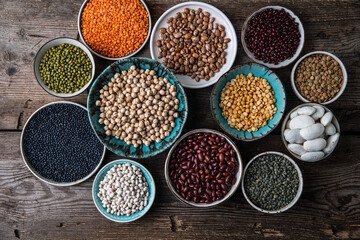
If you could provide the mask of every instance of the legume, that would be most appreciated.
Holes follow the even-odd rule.
[[[81,31],[85,41],[94,51],[108,57],[117,58],[126,56],[141,47],[147,36],[149,27],[148,13],[141,2],[138,0],[91,0],[85,5],[81,18]]]
[[[141,169],[136,166],[129,163],[116,165],[108,171],[106,175],[99,185],[99,190],[98,197],[101,199],[103,207],[107,208],[107,212],[118,215],[125,215],[129,216],[144,209],[148,205],[149,189],[147,181],[141,171]]]
[[[187,137],[181,141],[172,154],[169,167],[171,182],[175,189],[182,197],[188,201],[192,201],[196,203],[211,203],[215,201],[223,199],[237,180],[236,175],[239,169],[239,163],[235,151],[225,138],[213,133],[196,133]]]
[[[101,100],[96,101],[96,106],[100,107],[100,116],[99,123],[104,124],[104,128],[107,136],[113,136],[117,139],[123,140],[129,145],[136,147],[142,144],[149,146],[152,141],[159,142],[169,136],[172,130],[175,126],[175,119],[179,117],[179,102],[175,85],[172,85],[167,78],[157,77],[156,72],[152,70],[137,69],[133,64],[128,71],[124,71],[115,74],[111,81],[100,90],[100,96]]]
[[[253,204],[262,209],[267,210],[278,210],[288,205],[295,197],[299,189],[299,177],[295,167],[290,161],[283,157],[273,154],[269,154],[258,157],[250,164],[245,173],[244,180],[244,187],[247,196]]]
[[[224,88],[221,92],[219,106],[222,110],[222,115],[227,120],[230,127],[235,128],[240,131],[247,131],[249,132],[256,131],[261,127],[267,125],[267,121],[273,119],[273,115],[276,113],[277,109],[275,105],[276,100],[273,94],[275,94],[267,80],[260,77],[254,77],[252,73],[249,73],[248,76],[242,74],[233,79],[229,82],[227,82]]]
[[[92,65],[90,60],[86,53],[80,48],[70,44],[61,44],[60,46],[56,46],[49,49],[45,54],[41,60],[39,67],[40,75],[43,82],[47,85],[49,89],[57,93],[72,93],[78,91],[91,79]]]
[[[292,57],[295,54],[300,42],[300,35],[298,23],[283,9],[280,10],[269,8],[256,13],[248,22],[248,27],[245,34],[245,40],[247,48],[253,53],[256,59],[264,61],[266,63],[271,63],[276,65],[281,62]]]
[[[72,104],[59,104],[50,105],[38,111],[27,124],[23,134],[23,143],[24,153],[30,166],[40,175],[56,182],[73,182],[88,176],[96,167],[101,159],[105,147],[100,143],[91,127],[86,110]]]
[[[156,43],[159,51],[158,58],[164,58],[163,64],[177,74],[185,74],[198,81],[202,79],[208,80],[215,75],[226,62],[226,54],[225,49],[227,49],[228,42],[231,42],[230,38],[225,38],[226,35],[225,26],[215,23],[215,17],[211,17],[209,12],[203,12],[201,8],[196,10],[185,8],[183,12],[177,12],[174,18],[167,19],[168,27],[160,29],[160,36]]]
[[[313,102],[322,103],[329,101],[335,97],[340,90],[344,80],[342,71],[341,67],[337,61],[330,56],[323,54],[315,54],[307,57],[301,62],[296,69],[295,74],[295,83],[296,87],[302,96],[307,99]]]

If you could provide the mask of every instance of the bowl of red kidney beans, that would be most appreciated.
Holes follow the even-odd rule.
[[[238,149],[231,139],[224,134],[214,130],[208,129],[198,129],[186,133],[174,144],[168,154],[165,165],[165,177],[168,185],[172,193],[181,201],[189,205],[197,207],[211,207],[219,204],[230,198],[236,190],[240,184],[243,172],[243,167],[241,157]]]
[[[244,50],[251,60],[264,65],[270,68],[279,68],[284,67],[292,63],[300,54],[303,48],[305,37],[304,28],[299,18],[290,10],[280,6],[268,6],[255,11],[244,23],[241,35],[241,39]]]

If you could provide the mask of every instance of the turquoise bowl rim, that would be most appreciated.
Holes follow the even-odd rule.
[[[155,182],[150,172],[141,164],[131,160],[127,159],[119,159],[111,162],[107,164],[103,167],[101,169],[97,174],[93,182],[92,189],[92,195],[93,201],[96,207],[101,214],[106,218],[112,221],[120,223],[125,223],[134,221],[140,218],[146,214],[150,209],[154,201],[156,193],[156,187]],[[97,195],[99,191],[98,187],[100,182],[106,175],[109,170],[115,165],[122,164],[126,164],[124,163],[129,163],[136,166],[140,168],[149,186],[149,190],[148,205],[142,210],[129,216],[119,216],[111,213],[107,213],[107,209],[103,207],[100,199]]]
[[[88,115],[90,120],[90,123],[96,135],[100,141],[107,149],[111,151],[117,155],[124,157],[129,157],[139,159],[155,156],[159,154],[167,149],[172,146],[181,135],[182,132],[187,119],[188,113],[188,102],[186,93],[180,82],[176,77],[174,73],[165,66],[159,62],[155,60],[149,58],[139,57],[133,57],[131,58],[127,58],[119,60],[111,64],[103,70],[103,72],[96,78],[91,87],[88,95],[87,102]],[[133,153],[126,154],[123,150],[119,148],[115,148],[111,146],[99,136],[97,132],[97,128],[93,122],[91,112],[90,106],[91,106],[90,100],[90,96],[93,94],[95,86],[100,80],[100,77],[106,73],[110,68],[123,63],[137,58],[140,62],[145,60],[160,65],[167,73],[170,77],[172,82],[173,81],[177,89],[177,92],[183,94],[183,101],[184,107],[181,112],[185,115],[183,121],[180,125],[177,133],[171,141],[167,141],[167,144],[161,148],[154,150],[150,151],[146,154],[141,155],[143,156],[138,156]],[[117,141],[123,141],[125,146],[129,146],[123,140],[117,139]],[[164,142],[166,140],[162,140],[160,143]],[[140,148],[143,144],[138,147]],[[98,108],[97,106],[94,107]],[[95,105],[95,103],[92,104]]]
[[[238,140],[247,141],[254,141],[262,138],[266,136],[272,132],[280,123],[283,116],[285,112],[286,106],[286,94],[285,89],[280,79],[277,75],[277,74],[267,67],[263,65],[256,63],[246,63],[244,64],[238,65],[233,67],[227,72],[222,75],[214,86],[211,93],[210,98],[211,110],[213,117],[222,130],[229,134],[233,137]],[[274,115],[278,114],[279,109],[279,111],[280,117],[278,121],[271,129],[261,136],[259,137],[253,137],[249,139],[244,138],[240,138],[231,132],[226,129],[220,122],[215,113],[215,108],[219,108],[219,106],[214,106],[214,103],[215,91],[219,84],[223,83],[224,81],[228,82],[232,80],[230,79],[226,80],[226,75],[231,72],[239,69],[247,65],[253,65],[259,67],[265,68],[270,74],[274,75],[280,84],[281,86],[282,91],[284,95],[283,102],[284,100],[284,108],[280,110],[279,107],[276,113]],[[246,132],[244,131],[239,131],[234,128],[230,128],[235,130],[238,132]],[[220,117],[227,123],[226,119],[221,116]],[[276,98],[277,102],[280,100]],[[260,127],[258,131],[262,128],[264,127]],[[271,82],[269,81],[269,82],[271,86]],[[274,91],[275,91],[273,87],[272,87]],[[265,127],[268,126],[267,124]]]

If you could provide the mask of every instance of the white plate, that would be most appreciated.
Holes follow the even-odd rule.
[[[196,10],[199,8],[210,13],[210,16],[215,18],[215,23],[222,24],[225,28],[226,34],[226,38],[230,38],[232,40],[228,43],[228,47],[225,51],[227,52],[226,59],[226,64],[222,66],[219,72],[215,73],[215,76],[208,81],[202,79],[198,82],[186,75],[176,74],[176,76],[184,87],[196,89],[201,88],[207,87],[216,83],[221,76],[231,68],[235,60],[237,51],[237,38],[235,30],[232,24],[225,14],[218,9],[211,5],[206,3],[198,2],[186,2],[176,5],[169,9],[159,18],[154,27],[150,40],[150,50],[152,59],[157,60],[155,61],[163,62],[163,60],[158,58],[158,54],[159,52],[155,42],[159,39],[160,28],[167,28],[168,24],[166,22],[167,18],[174,17],[177,12],[183,12],[184,8],[187,8]]]

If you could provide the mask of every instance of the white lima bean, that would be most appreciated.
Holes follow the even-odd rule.
[[[315,162],[321,160],[324,156],[325,155],[324,152],[320,151],[317,151],[313,152],[307,152],[302,155],[301,154],[301,159],[308,162]]]
[[[311,115],[315,121],[319,119],[324,115],[325,111],[325,109],[323,107],[319,106],[313,106],[316,110],[316,112]]]
[[[330,123],[326,126],[325,130],[325,134],[329,136],[334,135],[336,132],[337,131],[335,127],[332,123]]]
[[[307,127],[315,123],[314,119],[312,117],[305,115],[300,115],[294,118],[290,121],[290,129],[299,129]]]
[[[335,148],[340,136],[340,135],[341,134],[337,133],[331,136],[327,139],[327,146],[325,147],[323,151],[327,154],[331,153],[334,149]]]
[[[289,144],[288,147],[290,151],[296,154],[301,156],[302,155],[305,153],[306,153],[306,152],[303,147],[302,145],[298,144]]]
[[[326,146],[327,143],[325,139],[321,138],[316,138],[318,139],[309,140],[304,142],[303,146],[305,150],[310,152],[314,151],[318,151],[323,150]]]
[[[297,110],[298,115],[311,115],[315,113],[316,111],[317,110],[313,107],[309,106],[304,106],[306,107],[301,107],[301,108]]]
[[[289,131],[287,131],[284,135],[285,139],[290,143],[303,143],[304,141],[305,140],[301,137],[300,133],[300,129],[293,129]]]
[[[331,123],[333,116],[334,115],[330,112],[326,112],[328,113],[325,113],[323,117],[322,117],[320,121],[322,125],[323,124],[325,127],[330,123]]]
[[[305,139],[306,140],[311,140],[317,138],[322,135],[325,129],[323,125],[319,123],[316,123],[308,127],[304,128],[301,129],[300,132],[301,137]]]
[[[148,184],[140,168],[127,162],[126,164],[120,164],[116,165],[108,171],[106,175],[99,185],[99,191],[98,196],[101,200],[104,208],[107,208],[107,212],[118,215],[125,215],[129,216],[144,209],[148,205],[149,189]]]

